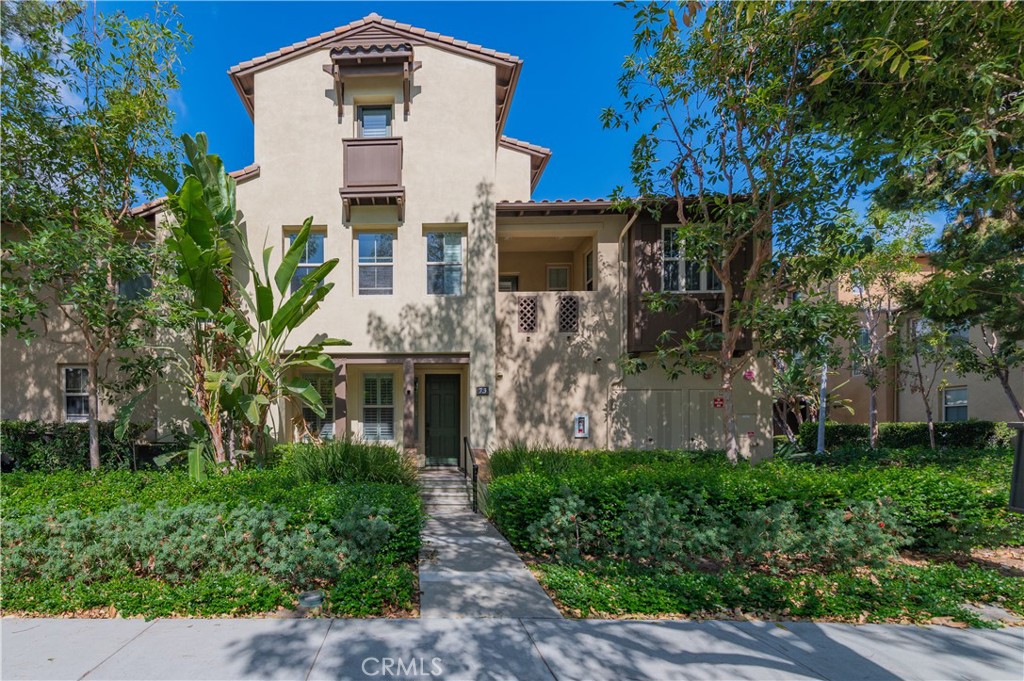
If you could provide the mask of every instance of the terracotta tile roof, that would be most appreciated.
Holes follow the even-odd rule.
[[[234,74],[267,63],[297,51],[318,45],[354,29],[373,24],[384,26],[432,41],[457,47],[499,60],[522,63],[518,57],[447,36],[382,17],[376,13],[372,13],[367,16],[321,34],[240,63],[230,68],[228,74]]]
[[[613,211],[614,202],[609,199],[597,199],[583,198],[579,199],[528,201],[505,201],[496,203],[496,209],[499,214],[519,216],[528,215],[572,215],[582,213],[607,213]]]
[[[254,177],[258,177],[260,172],[260,166],[257,164],[251,164],[241,169],[229,172],[229,175],[237,181],[242,181],[250,179]]]
[[[551,150],[547,148],[503,135],[500,137],[500,144],[504,146],[518,148],[523,150],[546,155],[551,155]]]

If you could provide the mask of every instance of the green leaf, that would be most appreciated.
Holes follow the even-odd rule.
[[[312,217],[308,217],[305,221],[302,228],[292,242],[275,274],[275,281],[281,294],[285,293],[303,255],[311,231]]]
[[[930,44],[930,41],[927,39],[922,39],[913,43],[906,48],[906,52],[914,52],[919,50]]]
[[[823,72],[819,74],[814,78],[810,84],[811,86],[815,86],[819,85],[823,83],[830,78],[834,71],[833,70],[829,70]]]
[[[149,389],[147,389],[135,396],[126,403],[117,409],[114,433],[115,439],[119,441],[124,440],[126,434],[130,426],[130,420],[137,406],[149,393]]]
[[[901,65],[899,71],[899,78],[902,80],[906,75],[908,71],[910,64],[910,60],[904,60]]]
[[[256,302],[257,322],[262,323],[270,320],[273,315],[273,290],[269,285],[261,284],[257,284],[255,288],[256,298]]]

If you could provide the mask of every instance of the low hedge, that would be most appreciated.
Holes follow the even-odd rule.
[[[324,613],[337,616],[397,615],[413,609],[416,599],[415,561],[420,549],[421,502],[415,486],[364,482],[343,484],[297,482],[286,468],[240,471],[194,483],[184,471],[18,472],[4,474],[3,517],[4,589],[2,607],[5,613],[79,613],[96,609],[150,617],[169,615],[253,614],[293,606],[297,592],[314,587],[325,590]]]
[[[965,447],[982,448],[1011,446],[1015,432],[1002,422],[970,420],[959,422],[940,422],[934,424],[937,444],[941,447]],[[910,422],[881,422],[879,426],[879,447],[896,448],[929,447],[928,423]],[[867,446],[871,436],[868,424],[851,424],[827,422],[825,430],[825,448],[830,449],[842,446]],[[799,429],[799,441],[804,451],[815,451],[817,444],[818,423],[814,422],[804,422]]]
[[[109,471],[93,472],[60,471],[51,474],[35,473],[12,473],[4,475],[4,493],[0,504],[5,520],[42,512],[55,513],[75,511],[87,516],[114,510],[129,501],[145,511],[160,505],[176,507],[194,504],[222,504],[229,511],[239,504],[270,504],[288,510],[297,521],[327,522],[343,517],[359,506],[383,507],[389,509],[396,528],[386,547],[399,561],[416,560],[420,545],[421,501],[416,487],[377,483],[353,483],[342,485],[326,483],[296,483],[285,468],[264,470],[246,470],[211,477],[201,482],[191,480],[186,471]]]
[[[36,421],[2,420],[0,424],[0,450],[5,470],[35,471],[82,470],[89,468],[89,428],[87,423],[56,423]],[[134,443],[150,426],[146,424],[132,424],[124,440],[114,438],[114,422],[99,422],[101,468],[107,469],[130,469],[136,467]]]
[[[496,478],[489,487],[489,513],[497,526],[513,544],[524,551],[544,551],[529,528],[547,515],[556,499],[568,492],[581,499],[587,521],[606,550],[622,543],[622,520],[629,500],[638,494],[658,494],[675,503],[690,503],[695,497],[716,510],[726,522],[735,524],[748,511],[787,502],[792,503],[798,515],[806,520],[855,502],[886,500],[888,508],[918,550],[961,550],[976,545],[999,541],[1024,542],[1018,520],[1005,512],[1008,485],[996,487],[936,467],[864,466],[847,470],[824,468],[807,463],[777,460],[752,467],[743,465],[736,467],[714,461],[686,461],[628,464],[625,456],[620,467],[574,468],[572,464],[562,464],[570,472],[554,474],[529,470]],[[1003,456],[1007,479],[1012,456],[1006,451]],[[619,454],[603,454],[615,461]]]

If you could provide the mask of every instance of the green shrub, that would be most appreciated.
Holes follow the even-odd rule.
[[[100,581],[121,574],[160,578],[174,584],[190,581],[211,570],[229,574],[263,574],[277,581],[305,589],[319,581],[335,579],[345,564],[372,562],[387,544],[394,525],[387,520],[389,509],[358,507],[345,517],[330,523],[296,522],[288,510],[267,504],[257,506],[244,502],[229,510],[223,505],[197,504],[171,508],[163,505],[146,510],[131,504],[88,517],[76,511],[20,517],[6,522],[3,540],[6,580],[61,580]]]
[[[1023,543],[1022,522],[1005,511],[1008,483],[991,484],[991,472],[972,474],[969,466],[949,471],[933,463],[917,466],[858,465],[850,467],[821,466],[806,462],[774,460],[752,467],[741,464],[735,467],[715,461],[683,459],[621,468],[567,467],[568,474],[546,475],[531,471],[501,476],[490,484],[489,512],[496,525],[515,546],[528,551],[541,551],[525,529],[542,518],[563,485],[580,498],[589,515],[592,530],[603,547],[623,547],[624,509],[636,494],[658,494],[677,505],[697,497],[721,516],[720,522],[737,526],[742,513],[789,501],[802,521],[820,522],[826,510],[851,508],[851,503],[884,501],[893,522],[907,534],[915,548],[926,550],[964,550],[977,545],[999,542]],[[996,460],[1008,482],[1011,454],[1003,451]]]
[[[414,568],[407,565],[391,566],[353,566],[342,572],[332,588],[328,591],[325,603],[327,613],[336,617],[363,617],[402,614],[412,609],[417,601],[417,574]]]
[[[0,447],[5,467],[18,471],[34,471],[83,470],[89,468],[89,436],[87,423],[51,423],[36,421],[2,420],[0,424]],[[114,422],[99,422],[101,468],[107,469],[129,469],[137,467],[133,443],[149,428],[149,424],[132,424],[124,440],[117,440],[114,436]]]
[[[1024,580],[974,565],[963,567],[953,564],[916,566],[893,564],[874,572],[844,571],[827,574],[772,575],[749,570],[726,570],[718,573],[654,570],[625,563],[607,562],[579,565],[539,564],[542,584],[556,595],[558,601],[579,617],[614,615],[692,615],[701,617],[734,616],[739,612],[770,618],[788,616],[874,622],[897,621],[927,622],[934,617],[950,617],[982,627],[985,623],[962,606],[968,602],[995,603],[1024,616]]]
[[[593,549],[594,535],[589,522],[589,514],[580,498],[564,487],[561,492],[550,500],[547,513],[527,528],[533,545],[563,561],[578,561],[584,552]]]
[[[402,454],[396,447],[382,443],[362,442],[342,439],[318,443],[283,445],[278,447],[282,463],[301,482],[371,482],[408,485],[415,485],[417,476],[417,469],[414,461]]]
[[[988,421],[971,420],[960,422],[943,422],[935,423],[937,446],[974,448],[1005,447],[1010,445],[1014,436],[1012,431],[1005,423]],[[929,446],[927,423],[884,422],[879,424],[879,447],[896,449]],[[825,443],[827,450],[837,447],[866,446],[869,442],[869,428],[867,424],[843,424],[829,421],[826,425]],[[805,451],[815,451],[817,441],[817,422],[806,422],[800,425],[799,441]]]

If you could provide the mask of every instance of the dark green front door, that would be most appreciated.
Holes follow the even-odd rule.
[[[425,410],[426,449],[425,454],[427,465],[457,465],[460,445],[460,379],[459,375],[426,375]]]

